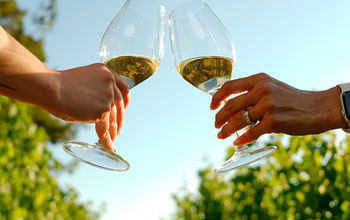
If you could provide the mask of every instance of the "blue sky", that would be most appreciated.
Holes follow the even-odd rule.
[[[121,134],[115,142],[117,149],[131,164],[131,170],[122,173],[105,171],[86,165],[82,163],[73,175],[58,176],[60,184],[73,186],[79,193],[82,200],[92,200],[97,205],[106,202],[106,212],[102,220],[121,219],[125,220],[144,219],[156,219],[160,215],[165,216],[173,210],[171,193],[175,192],[185,183],[192,189],[197,185],[196,170],[206,165],[202,158],[207,157],[211,164],[219,164],[225,156],[225,150],[235,138],[231,137],[227,141],[217,140],[216,135],[218,131],[214,127],[215,112],[209,110],[210,96],[194,88],[180,77],[174,66],[167,32],[165,55],[158,71],[150,79],[131,90],[131,103],[126,113],[124,126]],[[223,0],[207,0],[208,4],[222,21],[230,34],[237,50],[237,61],[233,78],[244,77],[260,72],[265,72],[299,89],[318,90],[326,89],[343,82],[350,82],[350,2],[346,0],[331,1],[327,0],[312,1],[298,0],[291,1],[269,0],[247,0],[243,1]],[[57,69],[66,69],[99,62],[99,43],[106,28],[124,2],[117,0],[77,0],[73,1],[58,0],[58,16],[53,28],[46,36],[45,45],[48,66]],[[98,140],[92,124],[84,127],[79,125],[79,133],[77,140],[91,142]],[[53,147],[55,156],[66,162],[72,159],[62,151],[61,146]],[[168,12],[183,0],[164,0]],[[20,0],[21,6],[29,6],[32,2]],[[147,0],[138,0],[142,3]]]

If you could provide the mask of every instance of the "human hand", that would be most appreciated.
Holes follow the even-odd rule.
[[[123,123],[124,113],[125,109],[129,103],[129,88],[127,83],[118,75],[112,72],[103,64],[98,63],[90,65],[62,71],[57,75],[59,79],[59,88],[58,105],[53,108],[51,113],[66,121],[78,123],[83,122],[95,122],[95,128],[100,141],[105,148],[112,151],[116,151],[113,145],[114,138],[119,134]]]
[[[115,150],[111,143],[120,131],[123,121],[124,111],[129,102],[129,88],[127,83],[118,75],[113,73],[102,63],[94,64],[62,71],[56,71],[49,68],[10,35],[0,26],[0,94],[12,98],[38,105],[57,117],[69,122],[95,122],[97,133],[101,141],[107,149]]]
[[[120,132],[121,125],[116,125],[116,121],[118,121],[117,117],[116,119],[117,113],[116,106],[114,105],[110,111],[103,114],[102,119],[95,123],[95,128],[97,135],[98,133],[100,143],[107,149],[116,153],[116,150],[113,144],[113,140],[114,141],[116,137]],[[124,109],[122,109],[122,113],[118,115],[120,115],[122,121],[124,114]]]
[[[247,108],[250,120],[257,123],[255,126],[249,129],[242,135],[234,141],[234,145],[241,146],[256,140],[262,135],[268,133],[283,133],[293,135],[301,135],[321,133],[325,131],[337,128],[346,127],[346,123],[341,115],[340,88],[334,87],[325,91],[306,91],[297,89],[275,79],[264,73],[260,73],[249,77],[228,81],[213,96],[211,106],[212,110],[219,108],[222,102],[231,95],[246,92],[231,99],[224,105],[216,115],[215,128],[222,128],[218,134],[218,138],[223,139],[227,138],[237,131],[247,126],[247,124],[241,115],[242,109]]]

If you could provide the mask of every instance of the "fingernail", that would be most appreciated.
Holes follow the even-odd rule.
[[[217,135],[218,139],[224,139],[222,137],[222,133],[220,131]]]
[[[234,146],[241,146],[243,142],[241,138],[237,138],[239,139],[236,139],[233,143]]]

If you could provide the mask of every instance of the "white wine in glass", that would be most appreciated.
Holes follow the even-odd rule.
[[[204,56],[202,57],[197,57],[188,59],[183,61],[179,63],[177,67],[178,71],[185,80],[194,86],[205,92],[210,94],[214,94],[226,81],[230,79],[234,68],[234,62],[232,58],[223,57],[217,56]]]
[[[226,81],[230,80],[236,61],[236,52],[234,46],[228,33],[224,26],[207,4],[202,0],[192,0],[186,2],[173,10],[169,17],[170,34],[173,57],[178,71],[185,80],[197,88],[211,95],[213,95]],[[234,155],[228,160],[217,167],[215,171],[219,173],[224,172],[244,166],[269,155],[276,150],[275,146],[262,147],[253,149],[246,146],[237,147]]]
[[[114,72],[119,75],[123,77],[128,83],[130,88],[134,87],[148,78],[154,74],[160,65],[159,61],[147,57],[135,56],[118,56],[105,61],[106,66]]]
[[[115,73],[123,77],[127,82],[130,89],[144,81],[154,74],[159,66],[163,55],[166,24],[166,15],[165,8],[160,4],[158,0],[128,0],[114,18],[104,34],[100,46],[100,57],[102,62],[111,70]],[[70,155],[81,161],[100,168],[116,171],[124,171],[129,169],[129,163],[117,154],[104,148],[99,141],[93,144],[71,141],[64,144],[63,149]]]

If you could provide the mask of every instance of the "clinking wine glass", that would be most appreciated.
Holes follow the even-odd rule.
[[[184,3],[173,10],[169,17],[170,34],[173,57],[178,71],[185,80],[197,88],[211,95],[213,95],[226,81],[230,80],[234,67],[236,59],[236,51],[229,35],[223,24],[209,7],[203,0],[192,0]],[[250,148],[246,146],[237,147],[233,156],[225,162],[221,164],[215,169],[217,173],[224,172],[244,166],[269,155],[276,150],[276,146],[271,146],[256,148]]]
[[[100,45],[100,57],[102,62],[115,73],[123,77],[127,82],[130,89],[144,81],[152,75],[158,68],[163,56],[166,25],[166,15],[165,8],[159,4],[159,0],[128,0],[113,19],[103,36]],[[99,141],[93,144],[72,141],[64,144],[63,149],[70,155],[81,161],[100,168],[116,171],[124,171],[129,169],[129,163],[117,154],[104,148]]]

